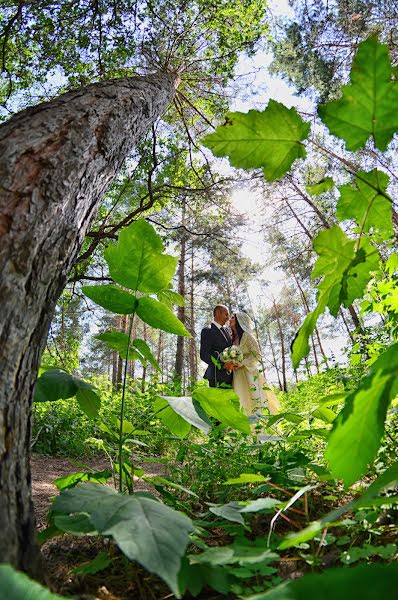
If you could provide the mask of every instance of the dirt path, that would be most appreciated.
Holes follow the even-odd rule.
[[[57,487],[52,483],[56,479],[68,475],[75,472],[84,471],[84,465],[98,471],[109,470],[109,461],[104,458],[98,458],[88,459],[81,462],[71,459],[50,457],[38,455],[33,455],[31,459],[32,479],[32,493],[38,530],[46,527],[46,516],[51,503],[50,499],[59,493]],[[137,462],[137,466],[144,467],[147,476],[164,475],[164,465],[157,463],[146,463],[144,466]],[[134,489],[149,491],[156,494],[153,486],[141,480],[136,479],[136,488]]]

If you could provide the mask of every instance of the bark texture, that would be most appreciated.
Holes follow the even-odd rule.
[[[0,127],[0,294],[1,301],[0,332],[0,562],[8,562],[33,574],[37,573],[37,554],[34,542],[34,523],[31,498],[29,457],[32,391],[54,306],[67,280],[69,272],[102,196],[130,151],[171,102],[177,82],[173,75],[157,74],[149,76],[102,82],[66,94],[52,101],[21,112]]]

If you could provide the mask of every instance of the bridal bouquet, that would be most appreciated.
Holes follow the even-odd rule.
[[[243,360],[243,355],[242,350],[237,346],[233,345],[227,348],[221,353],[219,357],[222,362],[230,362],[237,366],[241,364]]]

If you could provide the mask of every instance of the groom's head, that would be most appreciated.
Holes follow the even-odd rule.
[[[214,318],[214,320],[222,326],[228,321],[229,317],[229,312],[228,308],[224,305],[215,305],[213,312]]]

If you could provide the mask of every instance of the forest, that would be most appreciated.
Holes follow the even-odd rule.
[[[388,0],[0,0],[0,600],[191,600],[375,600],[398,599],[398,158],[398,1]]]

